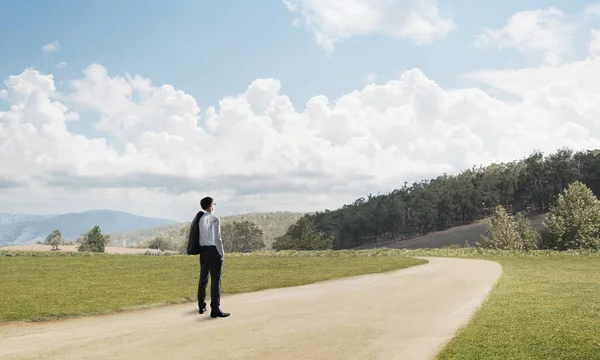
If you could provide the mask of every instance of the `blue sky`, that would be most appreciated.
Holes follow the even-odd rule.
[[[500,28],[509,16],[518,11],[555,6],[568,13],[578,11],[591,2],[580,0],[541,0],[490,2],[471,0],[440,0],[441,13],[450,15],[457,25],[456,29],[442,41],[418,47],[406,40],[401,40],[378,34],[351,38],[338,44],[334,53],[329,54],[316,44],[312,34],[302,27],[291,26],[300,14],[290,12],[281,1],[236,1],[232,0],[204,1],[185,0],[148,2],[140,0],[112,1],[91,0],[87,1],[69,0],[43,1],[0,1],[0,14],[4,15],[0,27],[0,43],[3,55],[0,59],[0,78],[21,73],[25,67],[32,66],[65,82],[80,76],[83,68],[92,63],[99,63],[106,67],[111,75],[138,74],[151,79],[154,85],[168,83],[193,95],[203,111],[209,105],[216,105],[219,99],[242,92],[255,78],[272,77],[281,80],[283,93],[288,94],[297,106],[303,106],[311,96],[322,94],[334,98],[362,86],[363,77],[374,72],[380,81],[391,79],[407,69],[418,67],[442,86],[458,86],[468,84],[455,76],[475,69],[516,67],[527,63],[528,59],[521,54],[509,51],[502,52],[477,49],[470,45],[472,37],[484,26]],[[42,53],[41,46],[57,40],[61,49],[51,53]],[[62,61],[68,63],[68,67],[56,69],[55,64]]]

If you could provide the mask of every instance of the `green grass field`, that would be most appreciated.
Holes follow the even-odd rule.
[[[0,257],[0,299],[0,321],[45,320],[79,315],[108,313],[134,307],[195,301],[199,274],[198,256],[157,256],[89,254],[75,253],[13,253],[27,256],[7,256],[9,252],[1,252]],[[283,257],[253,256],[228,256],[224,263],[222,291],[224,295],[274,288],[301,285],[344,277],[395,270],[426,263],[425,260],[406,257],[338,256],[333,257],[313,256],[297,256],[291,255]]]
[[[503,360],[509,359],[530,360],[537,359],[568,360],[600,360],[600,252],[578,252],[534,251],[529,253],[512,251],[478,250],[474,248],[452,249],[388,250],[389,254],[409,256],[434,256],[483,259],[499,262],[503,269],[503,274],[486,301],[470,322],[448,345],[438,356],[438,360],[464,360],[468,359]]]
[[[231,254],[225,261],[223,294],[228,294],[304,284],[347,276],[387,271],[423,263],[409,256],[435,256],[484,259],[499,262],[503,268],[503,275],[479,311],[438,356],[438,360],[459,359],[555,359],[600,360],[600,252],[569,252],[537,251],[528,253],[505,251],[479,251],[473,248],[455,249],[336,251],[314,252],[269,252],[254,254]],[[197,258],[184,256],[68,255],[36,257],[3,257],[0,251],[0,279],[3,285],[0,312],[3,321],[47,318],[106,312],[139,305],[189,301],[195,299],[198,274]]]
[[[600,256],[556,256],[508,257],[496,256],[482,258],[496,261],[503,266],[503,275],[496,287],[484,305],[471,322],[445,349],[439,356],[438,360],[459,359],[484,359],[489,360],[520,359],[551,359],[596,360],[600,359]]]

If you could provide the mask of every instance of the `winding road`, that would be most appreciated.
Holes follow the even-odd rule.
[[[392,272],[355,277],[296,287],[227,296],[222,298],[222,310],[233,313],[230,318],[212,320],[208,314],[198,315],[196,303],[161,307],[114,314],[40,323],[13,323],[0,325],[0,359],[162,359],[362,359],[432,359],[471,317],[501,274],[501,267],[496,263],[482,260],[439,258],[426,258],[430,263]]]

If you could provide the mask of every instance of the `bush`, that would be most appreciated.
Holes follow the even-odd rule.
[[[518,212],[515,216],[514,220],[520,237],[523,244],[523,250],[533,250],[538,249],[541,238],[540,234],[532,228],[531,224],[528,220],[522,213]]]
[[[596,250],[600,250],[600,202],[589,188],[579,181],[572,183],[559,195],[556,206],[552,206],[544,224],[545,228],[544,239],[548,247],[558,250],[568,250],[566,249],[578,250],[589,249]]]
[[[83,234],[82,238],[77,239],[76,243],[79,244],[78,251],[95,252],[105,252],[105,247],[109,240],[109,235],[105,235],[101,233],[100,227],[96,225],[90,230],[87,233]]]
[[[233,221],[232,223],[223,225],[221,231],[225,252],[249,252],[264,249],[265,247],[263,231],[253,222],[247,220],[243,221]]]
[[[60,231],[61,230],[55,229],[47,236],[44,242],[45,245],[50,245],[52,246],[52,250],[59,250],[58,246],[62,244],[63,242],[62,235]]]
[[[543,228],[539,231],[540,237],[539,248],[541,249],[548,250],[552,250],[554,247],[554,242],[552,234],[550,233],[548,229],[544,228]]]
[[[159,235],[147,243],[146,247],[150,249],[157,249],[161,251],[170,250],[175,251],[178,249],[177,244],[176,244],[172,241],[167,240],[161,236]]]
[[[283,250],[300,250],[304,251],[311,250],[328,250],[332,249],[334,237],[327,237],[321,233],[315,233],[312,229],[312,222],[306,217],[302,217],[294,224],[289,227],[287,232],[283,236],[276,238],[273,244],[273,249],[278,251]]]
[[[529,222],[522,213],[518,213],[513,217],[507,214],[503,206],[497,206],[493,218],[486,222],[486,229],[489,236],[481,235],[482,241],[477,243],[477,247],[496,250],[524,250],[528,251],[537,249],[540,238],[539,234],[532,228]]]

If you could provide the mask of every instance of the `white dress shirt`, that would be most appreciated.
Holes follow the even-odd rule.
[[[224,256],[224,250],[222,241],[221,237],[220,220],[218,217],[212,214],[205,211],[205,214],[200,218],[199,223],[199,240],[200,246],[216,246],[220,256]]]

